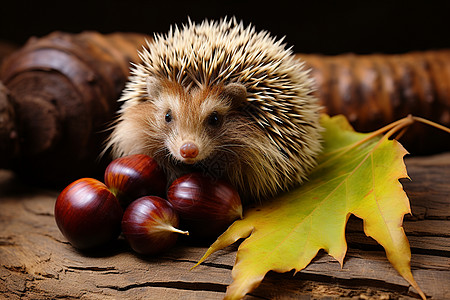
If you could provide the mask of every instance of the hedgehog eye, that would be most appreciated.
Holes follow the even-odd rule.
[[[171,110],[168,110],[165,116],[165,121],[168,123],[170,123],[173,119]]]
[[[221,119],[220,116],[217,111],[213,111],[208,117],[208,125],[212,126],[213,127],[217,127],[220,123]]]

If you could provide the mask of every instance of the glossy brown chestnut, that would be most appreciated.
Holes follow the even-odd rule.
[[[133,250],[138,253],[145,255],[154,255],[162,252],[173,246],[176,242],[178,234],[188,234],[188,232],[177,229],[179,222],[178,216],[168,201],[156,196],[145,196],[134,201],[126,208],[122,221],[122,232]]]
[[[96,179],[88,178],[82,178],[68,185],[59,195],[56,201],[54,210],[56,223],[62,233],[73,246],[79,249],[85,249],[94,248],[105,244],[117,238],[120,233],[120,227],[123,211],[117,199],[108,189],[105,185]]]
[[[215,179],[198,173],[192,173],[183,176],[175,180],[170,186],[168,190],[168,200],[173,206],[179,215],[183,225],[190,232],[192,237],[201,238],[215,237],[220,234],[235,220],[242,217],[242,204],[238,192],[228,183],[222,180]]]
[[[166,176],[163,171],[152,158],[147,155],[141,154],[136,154],[122,157],[114,160],[106,168],[104,176],[104,181],[106,185],[116,196],[121,204],[125,206],[140,197],[148,195],[156,195],[165,197],[166,189],[167,185]]]

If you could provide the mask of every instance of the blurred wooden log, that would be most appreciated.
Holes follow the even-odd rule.
[[[415,52],[394,55],[378,54],[364,55],[346,54],[331,56],[308,54],[297,54],[298,58],[306,62],[306,66],[312,69],[312,75],[316,81],[317,88],[316,92],[327,113],[331,115],[342,114],[346,116],[357,131],[372,131],[410,114],[428,119],[450,128],[450,49],[433,51]],[[443,152],[450,150],[450,138],[448,134],[422,124],[414,124],[400,141],[413,154],[426,154]]]
[[[0,153],[16,171],[34,181],[53,182],[61,181],[66,182],[75,178],[86,175],[99,168],[96,164],[105,136],[105,130],[118,108],[117,101],[129,74],[130,61],[138,61],[137,50],[148,36],[131,33],[119,33],[104,35],[94,32],[85,32],[78,34],[55,32],[43,38],[31,38],[26,45],[4,60],[0,73],[0,78],[9,90],[14,103],[17,126],[9,126],[17,129],[19,144],[19,152]],[[0,143],[7,144],[15,141],[3,138]]]

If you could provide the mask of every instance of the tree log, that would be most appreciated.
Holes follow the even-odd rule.
[[[94,32],[85,32],[78,34],[55,32],[43,38],[31,38],[24,47],[15,52],[4,61],[0,73],[0,78],[10,91],[13,99],[17,124],[11,128],[17,127],[18,138],[20,142],[18,152],[1,153],[13,166],[21,174],[33,181],[52,182],[62,181],[66,183],[70,180],[97,170],[96,162],[106,136],[104,132],[118,108],[117,100],[129,74],[130,61],[138,61],[137,50],[144,42],[146,35],[120,33],[104,35]],[[4,133],[0,143],[12,142]]]
[[[298,58],[306,62],[306,66],[312,69],[312,74],[316,82],[316,93],[324,107],[325,112],[331,115],[340,114],[345,114],[356,130],[363,132],[375,130],[404,117],[410,114],[428,119],[450,128],[450,49],[433,51],[413,52],[395,55],[377,54],[366,55],[346,54],[331,56],[308,54],[297,54]],[[450,151],[450,138],[448,134],[422,124],[414,124],[400,141],[413,154],[428,154]]]

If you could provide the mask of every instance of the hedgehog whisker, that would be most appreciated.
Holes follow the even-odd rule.
[[[219,149],[217,150],[224,153],[228,153],[234,156],[235,157],[239,157],[238,153],[235,151],[225,146],[223,147],[216,147]]]
[[[225,152],[230,153],[237,157],[239,156],[239,153],[233,149],[236,148],[244,148],[244,145],[234,144],[225,144],[217,147],[219,150]]]
[[[162,147],[155,151],[153,155],[155,156],[153,157],[157,157],[161,154],[165,156],[167,155],[166,149],[167,150],[165,147]],[[149,145],[147,147],[152,149],[155,146]]]

